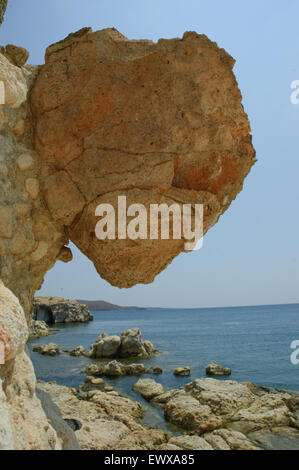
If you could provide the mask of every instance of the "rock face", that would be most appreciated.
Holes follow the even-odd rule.
[[[150,283],[184,248],[185,239],[155,240],[136,239],[98,240],[95,236],[95,208],[101,203],[110,203],[117,210],[118,195],[127,197],[127,205],[141,203],[147,208],[153,203],[204,204],[204,232],[214,225],[240,191],[244,180],[255,160],[248,119],[242,106],[240,92],[232,70],[234,60],[205,36],[188,32],[182,39],[162,40],[155,44],[150,41],[130,41],[113,29],[94,32],[86,28],[47,49],[45,66],[24,65],[28,55],[24,49],[9,45],[0,51],[0,79],[1,93],[0,120],[0,276],[4,296],[0,306],[1,332],[5,362],[0,369],[1,447],[45,449],[62,448],[61,440],[48,422],[34,391],[35,381],[31,364],[24,350],[34,294],[41,287],[45,274],[58,261],[69,262],[73,257],[67,245],[71,239],[93,262],[99,274],[113,285],[126,288],[139,283]],[[7,3],[0,0],[0,23]],[[12,295],[14,308],[10,309],[10,299]]]
[[[55,384],[39,383],[39,389],[41,389],[51,396],[52,400],[58,407],[64,419],[78,420],[82,423],[82,427],[76,431],[76,438],[78,439],[81,449],[94,450],[140,450],[159,449],[161,445],[165,444],[169,437],[164,431],[156,429],[148,429],[139,424],[138,420],[142,415],[143,411],[141,405],[127,398],[113,395],[102,391],[95,391],[90,394],[88,401],[77,398],[76,392],[66,387],[63,387]]]
[[[93,262],[99,274],[113,285],[121,287],[130,287],[137,283],[148,283],[184,249],[183,240],[108,240],[98,240],[95,236],[95,208],[101,203],[111,203],[117,211],[117,199],[119,195],[127,196],[127,205],[142,203],[148,208],[150,203],[204,203],[204,231],[208,230],[214,224],[240,191],[244,180],[255,160],[248,120],[241,103],[241,96],[232,69],[235,61],[207,37],[193,32],[185,33],[183,39],[161,40],[156,43],[149,41],[130,41],[113,28],[93,33],[90,28],[85,28],[47,49],[45,65],[41,68],[31,95],[31,102],[35,125],[35,148],[40,156],[42,193],[53,220],[65,228],[67,235]]]
[[[128,364],[130,365],[123,364],[115,360],[114,360],[105,365],[101,365],[91,364],[86,367],[84,372],[91,375],[100,376],[116,377],[120,376],[133,375],[142,375],[146,373],[153,373],[150,369],[147,370],[144,365],[140,363],[136,364]]]
[[[24,347],[28,337],[28,330],[23,309],[15,296],[0,282],[0,409],[0,450],[14,450],[61,449],[61,443],[53,428],[49,424],[40,402],[35,393],[36,380],[31,362]]]
[[[299,397],[272,389],[255,386],[249,383],[239,383],[229,380],[224,381],[210,378],[202,378],[192,382],[179,389],[166,392],[154,397],[153,402],[164,407],[165,419],[185,430],[199,435],[209,442],[214,449],[225,450],[225,449],[248,450],[262,447],[267,448],[294,448],[294,442],[299,439],[299,428],[296,418],[296,413],[299,408]]]
[[[68,300],[57,297],[35,297],[33,304],[33,319],[44,321],[48,323],[69,323],[76,322],[85,323],[94,319],[86,305],[79,304],[76,300]]]
[[[151,342],[147,340],[143,342],[141,333],[139,329],[135,328],[136,329],[130,329],[122,332],[120,336],[110,336],[105,333],[101,334],[94,344],[91,345],[89,357],[94,358],[112,358],[116,357],[125,358],[132,358],[136,357],[141,358],[148,358],[154,355],[157,351]]]
[[[7,5],[8,0],[0,0],[0,25],[2,24],[3,20]]]
[[[34,339],[46,336],[48,336],[54,333],[54,331],[49,328],[46,322],[42,321],[39,321],[31,320],[29,327],[29,337],[30,339]]]
[[[218,364],[214,361],[207,365],[206,368],[206,374],[210,376],[227,376],[231,375],[231,369],[229,368]]]

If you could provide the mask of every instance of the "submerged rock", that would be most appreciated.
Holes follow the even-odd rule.
[[[54,356],[59,355],[61,352],[59,347],[54,343],[50,343],[46,345],[40,345],[33,348],[33,352],[37,352],[43,355]]]
[[[80,304],[75,300],[68,300],[57,297],[35,297],[33,304],[33,313],[32,315],[34,320],[41,320],[51,324],[52,323],[68,323],[77,322],[84,323],[93,320],[93,318],[87,306]]]
[[[207,365],[206,368],[206,374],[210,376],[227,376],[231,375],[231,369],[229,368],[218,364],[214,361]]]
[[[139,379],[137,383],[134,384],[133,389],[136,392],[142,395],[145,399],[150,401],[151,400],[155,397],[164,393],[166,391],[165,390],[163,386],[152,379]]]

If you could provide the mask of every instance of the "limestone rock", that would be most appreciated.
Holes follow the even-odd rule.
[[[25,48],[16,46],[11,44],[9,44],[4,47],[0,47],[0,52],[14,65],[18,67],[23,67],[27,61],[29,57],[29,53]]]
[[[88,356],[88,354],[87,352],[82,345],[81,345],[70,351],[70,355],[75,357],[84,356]]]
[[[19,68],[13,65],[0,51],[0,79],[4,84],[4,88],[5,92],[4,95],[5,100],[4,104],[8,105],[15,108],[19,107],[26,99],[27,95],[26,72]]]
[[[59,438],[62,442],[62,450],[80,450],[80,446],[73,430],[62,417],[59,409],[52,400],[49,394],[43,390],[38,388],[36,390],[37,396],[41,402],[42,407],[51,425],[55,430]]]
[[[110,336],[105,333],[103,333],[96,341],[91,347],[90,352],[90,357],[97,358],[112,358],[118,356],[121,340],[119,336]]]
[[[203,203],[205,216],[204,232],[213,226],[242,188],[243,181],[255,160],[255,153],[251,143],[250,126],[242,105],[240,92],[232,70],[234,61],[228,54],[205,36],[187,32],[182,39],[160,40],[156,43],[141,40],[130,41],[113,28],[92,33],[91,28],[85,28],[48,48],[45,65],[41,69],[30,96],[35,124],[35,145],[41,161],[41,177],[46,202],[53,218],[66,227],[70,238],[93,262],[99,274],[113,285],[126,288],[139,283],[148,283],[184,249],[184,240],[112,240],[98,240],[94,234],[96,224],[95,209],[100,203],[110,203],[117,209],[117,195],[127,196],[127,203],[143,203],[148,209],[149,203]]]
[[[135,328],[122,332],[120,336],[110,336],[103,332],[98,338],[95,343],[91,345],[89,356],[92,358],[114,358],[112,357],[128,358],[132,357],[145,358],[151,357],[155,354],[156,350],[152,343],[147,340],[143,342],[141,333],[139,329]]]
[[[195,379],[194,381],[176,390],[171,390],[155,397],[152,402],[164,408],[165,419],[187,431],[192,431],[201,436],[211,444],[214,449],[253,450],[264,446],[270,449],[274,447],[281,448],[294,448],[294,442],[299,433],[296,428],[297,398],[294,394],[264,387],[259,387],[249,383],[240,383],[229,380],[219,380],[210,378]]]
[[[76,431],[76,436],[79,442],[81,449],[96,450],[157,450],[168,441],[169,437],[164,431],[157,429],[152,429],[144,427],[138,422],[142,414],[142,408],[140,404],[123,397],[111,395],[107,393],[98,391],[93,393],[89,400],[78,399],[69,388],[50,383],[38,383],[39,389],[43,390],[50,395],[53,401],[58,407],[64,419],[74,419],[82,422],[82,427]]]
[[[216,450],[260,450],[257,446],[244,435],[238,432],[225,429],[220,429],[212,432],[212,433],[204,435],[204,439],[211,444],[212,447]]]
[[[7,5],[8,0],[0,0],[0,25],[2,24],[3,20]]]
[[[33,305],[33,319],[42,320],[48,323],[56,323],[87,322],[92,320],[93,318],[87,306],[80,304],[75,300],[68,300],[57,297],[35,297]]]
[[[148,374],[159,375],[163,373],[162,367],[161,369],[159,366],[151,366],[150,368],[146,369],[146,372],[144,373]]]
[[[176,368],[173,373],[174,375],[179,376],[190,376],[191,372],[191,371],[190,367],[186,366],[185,367],[181,368],[183,367]]]
[[[214,361],[212,362],[206,366],[206,374],[210,376],[227,376],[231,375],[231,369],[229,368],[218,364]]]
[[[39,401],[35,393],[35,377],[32,364],[25,350],[25,343],[28,337],[28,329],[23,310],[18,300],[4,285],[0,280],[0,450],[32,450],[43,449],[47,450],[56,449],[61,449],[61,445],[55,431],[49,424]]]
[[[33,351],[43,355],[54,356],[55,356],[60,354],[60,350],[58,346],[54,343],[50,343],[45,345],[40,345],[33,348]]]
[[[100,376],[104,376],[113,377],[129,375],[142,375],[146,373],[146,369],[144,364],[123,364],[115,360],[114,360],[105,365],[98,364],[100,365],[92,364],[88,365],[85,369],[84,372],[91,375]]]
[[[196,436],[192,436],[184,435],[186,436],[181,436],[173,437],[169,440],[168,444],[177,446],[177,448],[187,450],[214,450],[212,446],[204,439],[202,437]]]
[[[214,414],[209,406],[201,403],[193,397],[184,391],[180,391],[171,398],[165,405],[165,418],[172,423],[188,431],[193,431],[199,434],[222,427],[222,419]]]
[[[137,328],[133,329],[129,329],[121,334],[120,357],[126,358],[129,357],[148,357],[154,354],[156,351],[154,347],[150,341],[143,342],[140,330]]]
[[[134,391],[142,395],[145,399],[150,401],[151,400],[155,397],[164,393],[165,391],[164,387],[163,386],[152,379],[140,379],[134,384],[133,389]]]
[[[32,339],[36,339],[42,337],[51,335],[51,334],[55,333],[55,330],[49,328],[46,322],[42,321],[39,321],[31,320],[29,327],[29,337]]]
[[[25,65],[26,52],[18,49],[10,52],[9,59],[0,52],[0,85],[1,89],[0,124],[0,206],[2,210],[0,233],[0,279],[15,297],[12,309],[9,296],[5,294],[0,307],[1,340],[5,347],[5,363],[1,369],[0,405],[5,431],[0,426],[0,437],[5,448],[24,449],[59,449],[62,445],[56,432],[48,422],[35,392],[35,379],[30,360],[24,351],[34,294],[41,286],[46,273],[58,259],[69,260],[71,254],[64,249],[71,239],[93,262],[100,275],[116,286],[129,287],[141,282],[149,283],[180,253],[185,250],[183,238],[176,240],[98,240],[95,236],[95,209],[99,203],[111,203],[117,211],[118,195],[127,196],[127,204],[142,203],[148,209],[152,203],[204,204],[204,232],[214,225],[240,191],[244,180],[255,160],[248,119],[242,107],[240,92],[232,70],[234,61],[228,54],[204,36],[189,32],[181,39],[150,41],[130,41],[113,29],[93,33],[89,27],[48,48],[46,55],[46,64],[40,67]],[[83,446],[94,448],[113,448],[114,443],[121,448],[153,448],[166,444],[165,434],[160,431],[150,433],[122,413],[120,420],[100,420],[100,432],[91,419],[86,426],[95,430],[95,438],[88,437],[88,429],[81,430]],[[216,386],[215,394],[208,390],[197,392],[214,412],[213,399],[226,394]],[[239,413],[236,417],[240,427],[251,420],[252,410],[246,416]],[[270,423],[274,422],[266,402],[259,423],[266,417]],[[279,423],[287,423],[288,414],[282,404]],[[75,312],[70,318],[85,322],[85,314]],[[52,319],[52,311],[46,309],[41,320]],[[0,0],[0,22],[6,5],[6,1]],[[150,344],[141,345],[148,357],[151,352]],[[221,407],[233,408],[233,403],[224,399]],[[127,351],[133,348],[130,337],[125,340]],[[240,412],[240,397],[234,412]],[[77,420],[72,409],[69,418]],[[97,412],[92,410],[92,418],[96,420]],[[294,420],[294,413],[290,411],[290,422]]]

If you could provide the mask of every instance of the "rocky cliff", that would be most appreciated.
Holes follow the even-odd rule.
[[[70,239],[92,260],[99,274],[113,285],[126,288],[139,283],[150,283],[184,248],[184,240],[98,240],[95,235],[95,209],[99,203],[111,203],[116,209],[118,195],[126,195],[129,204],[143,203],[146,208],[153,203],[204,204],[204,232],[213,226],[242,188],[243,182],[255,160],[255,153],[251,143],[250,126],[242,105],[241,94],[232,70],[235,60],[205,36],[188,31],[182,39],[161,40],[156,43],[149,41],[130,41],[114,29],[92,32],[89,27],[47,48],[45,64],[39,67],[24,65],[27,55],[23,48],[3,47],[0,54],[0,77],[5,89],[5,105],[0,106],[0,265],[0,350],[4,364],[0,365],[0,448],[37,448],[50,449],[62,447],[61,439],[49,424],[35,393],[35,379],[31,363],[25,351],[29,320],[34,294],[42,284],[45,273],[59,260],[67,262],[73,258],[67,245]],[[1,1],[1,15],[6,2]]]

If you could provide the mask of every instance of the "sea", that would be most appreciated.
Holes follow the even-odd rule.
[[[142,337],[151,341],[160,352],[154,358],[130,362],[143,362],[147,368],[155,364],[163,369],[162,375],[145,377],[154,379],[162,384],[167,389],[177,388],[197,378],[206,377],[205,366],[212,361],[231,368],[233,373],[228,379],[245,382],[249,382],[269,387],[299,391],[299,364],[292,363],[291,356],[294,351],[290,345],[297,340],[299,346],[299,304],[284,305],[189,309],[151,309],[108,311],[93,311],[94,321],[84,324],[58,324],[59,331],[54,335],[30,341],[29,347],[37,378],[46,381],[55,381],[61,385],[76,387],[84,382],[85,375],[82,370],[93,360],[82,357],[77,358],[64,354],[55,357],[43,356],[32,351],[33,347],[39,344],[56,343],[63,349],[69,350],[81,345],[88,349],[101,333],[105,332],[111,335],[118,335],[125,330],[138,327],[142,333]],[[121,394],[141,403],[144,408],[143,424],[161,428],[174,433],[179,432],[164,421],[162,409],[153,406],[131,389],[139,377],[104,378],[107,385],[111,385]],[[191,366],[191,377],[177,377],[172,374],[176,367]]]

